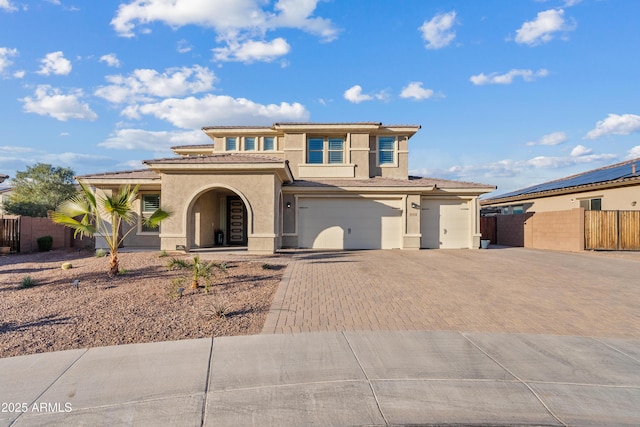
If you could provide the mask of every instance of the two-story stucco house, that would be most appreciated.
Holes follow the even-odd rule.
[[[139,215],[147,215],[161,205],[173,212],[173,216],[163,222],[160,230],[145,229],[140,223],[128,237],[125,246],[157,247],[168,250],[211,247],[217,244],[247,246],[250,252],[271,253],[280,248],[365,249],[478,248],[480,238],[478,196],[496,189],[489,185],[408,176],[409,139],[421,128],[413,125],[384,125],[380,123],[276,123],[271,126],[226,126],[206,127],[202,129],[212,140],[213,144],[172,147],[177,157],[143,161],[148,169],[80,176],[79,180],[106,193],[126,184],[140,184]]]

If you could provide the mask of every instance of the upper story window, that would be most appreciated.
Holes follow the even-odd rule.
[[[274,137],[264,137],[263,144],[263,149],[266,151],[271,151],[275,150],[275,148]]]
[[[160,194],[142,194],[141,199],[141,214],[140,231],[143,232],[159,233],[159,227],[154,228],[146,226],[142,220],[151,216],[156,210],[160,208]]]
[[[245,143],[244,146],[245,151],[252,151],[256,150],[256,138],[254,137],[245,137],[244,140]]]
[[[225,140],[225,150],[228,151],[237,151],[238,148],[237,143],[237,137],[226,137]]]
[[[340,137],[312,137],[307,139],[307,164],[344,164],[344,138]]]
[[[379,136],[378,139],[378,161],[379,165],[395,165],[395,152],[396,138],[391,136]]]

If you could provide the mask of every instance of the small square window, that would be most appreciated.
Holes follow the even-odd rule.
[[[263,146],[265,151],[271,151],[275,150],[274,137],[265,137],[264,140],[264,144]]]
[[[245,151],[252,151],[256,150],[256,138],[254,137],[245,137]]]
[[[226,141],[225,148],[226,151],[236,151],[237,149],[237,138],[235,137],[226,137]]]

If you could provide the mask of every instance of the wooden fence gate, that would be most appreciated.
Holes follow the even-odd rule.
[[[3,218],[0,221],[0,247],[9,247],[11,252],[19,252],[20,244],[20,218],[11,219],[7,219]]]
[[[598,250],[640,250],[640,211],[585,211],[585,249]]]

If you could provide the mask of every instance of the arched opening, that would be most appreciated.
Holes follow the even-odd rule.
[[[216,186],[203,191],[193,198],[186,216],[187,243],[190,249],[210,248],[218,246],[247,246],[251,222],[250,211],[247,207],[244,197],[238,192],[226,187]]]

